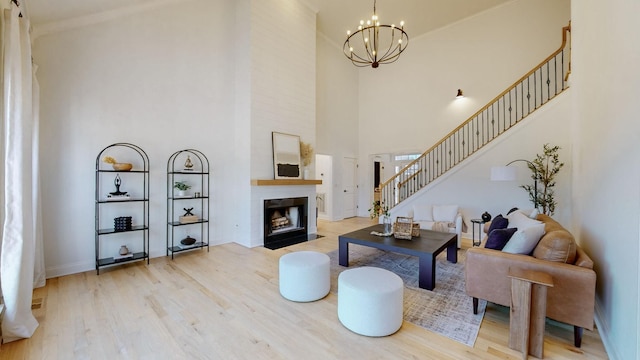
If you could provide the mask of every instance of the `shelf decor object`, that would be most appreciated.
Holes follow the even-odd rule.
[[[133,168],[133,164],[129,163],[120,163],[116,161],[116,159],[110,156],[106,156],[103,160],[105,162],[111,164],[114,170],[119,171],[129,171]]]
[[[133,261],[146,260],[149,265],[149,160],[147,155],[139,146],[129,143],[116,143],[103,148],[96,157],[95,168],[95,253],[96,271],[99,276],[101,268]],[[115,158],[125,158],[133,162],[127,163],[118,163]],[[123,247],[127,249],[126,254],[122,254]],[[116,245],[115,240],[123,241],[125,245],[120,242]]]
[[[187,149],[175,152],[168,158],[167,167],[167,236],[166,242],[167,257],[170,253],[173,260],[175,254],[183,251],[206,248],[209,252],[209,229],[210,203],[209,199],[210,171],[208,158],[201,152],[194,149]],[[180,191],[185,191],[193,187],[193,195],[180,194]]]

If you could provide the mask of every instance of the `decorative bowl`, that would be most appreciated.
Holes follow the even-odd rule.
[[[113,169],[119,171],[129,171],[132,169],[133,165],[130,163],[116,163],[112,164]]]
[[[188,236],[180,241],[180,243],[183,245],[191,245],[195,243],[196,241],[196,239],[192,238],[189,236]]]

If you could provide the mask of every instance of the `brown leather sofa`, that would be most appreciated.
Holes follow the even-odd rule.
[[[545,233],[531,255],[523,255],[507,253],[501,251],[485,248],[486,236],[481,247],[475,247],[467,250],[465,269],[466,293],[473,298],[473,311],[477,314],[478,299],[482,299],[505,306],[510,306],[511,294],[511,280],[508,276],[509,268],[517,268],[542,272],[552,275],[554,286],[548,289],[546,314],[548,318],[574,326],[574,346],[581,347],[583,327],[593,331],[596,279],[596,275],[593,269],[593,262],[575,242],[572,235],[558,223],[547,215],[537,215],[537,220],[545,222]],[[563,251],[572,245],[575,250],[575,260],[565,263],[556,256],[551,256],[555,261],[544,259],[549,254],[559,250]],[[487,223],[485,231],[489,228]]]

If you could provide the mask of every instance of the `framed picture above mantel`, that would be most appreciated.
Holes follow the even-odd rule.
[[[273,162],[274,160],[274,179],[302,179],[301,169],[300,148],[300,136],[287,134],[276,132],[272,132]]]

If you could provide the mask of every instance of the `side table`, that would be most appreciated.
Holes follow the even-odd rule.
[[[523,359],[527,359],[529,354],[542,359],[543,355],[544,333],[545,328],[547,287],[553,287],[553,281],[551,275],[541,272],[516,268],[509,268],[508,276],[511,278],[511,297],[509,347],[522,352]]]
[[[484,225],[485,221],[481,219],[471,219],[472,225],[472,246],[480,246],[482,239],[482,226]],[[476,239],[476,225],[478,228],[478,238],[476,242]]]

